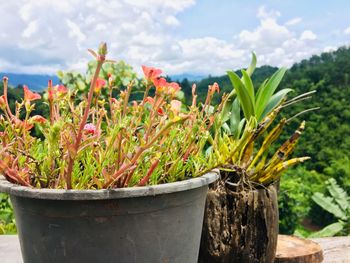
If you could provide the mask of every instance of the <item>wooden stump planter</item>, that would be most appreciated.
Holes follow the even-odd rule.
[[[207,195],[199,258],[199,263],[224,263],[228,262],[232,263],[236,262],[253,263],[270,263],[274,262],[277,243],[278,231],[278,215],[277,192],[276,187],[272,185],[266,188],[256,189],[248,189],[232,190],[221,179],[211,186]]]

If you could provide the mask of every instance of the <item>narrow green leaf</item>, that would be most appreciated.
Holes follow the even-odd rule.
[[[268,80],[269,79],[265,79],[261,84],[259,87],[257,92],[256,95],[255,100],[256,98],[255,103],[255,109],[257,106],[256,104],[257,98],[261,96],[260,94],[266,85],[266,84]]]
[[[251,116],[255,116],[254,104],[253,103],[249,95],[249,94],[241,80],[233,71],[228,71],[227,73],[229,77],[231,82],[237,93],[238,98],[243,110],[245,118],[249,120]]]
[[[225,123],[227,122],[223,123],[221,127],[222,127],[222,128],[226,133],[230,135],[231,134],[231,130],[227,123]]]
[[[309,235],[308,238],[315,238],[330,237],[334,236],[338,233],[343,230],[344,226],[341,222],[338,222],[331,224],[325,227],[321,230],[316,232]]]
[[[281,81],[286,71],[286,68],[282,68],[278,70],[277,70],[268,81],[261,91],[259,93],[257,97],[255,102],[256,108],[256,115],[257,119],[260,119],[260,117],[264,111],[266,106],[268,103],[271,97],[274,93]]]
[[[286,88],[288,89],[283,89],[274,94],[270,99],[263,112],[259,119],[259,121],[261,120],[278,106],[288,93],[292,91],[292,89]]]
[[[251,76],[253,73],[256,67],[257,60],[256,55],[253,51],[252,54],[252,59],[250,64],[246,71],[249,76]]]
[[[240,107],[239,100],[236,98],[233,102],[231,106],[230,124],[230,126],[231,134],[232,134],[237,138],[239,135],[239,124],[241,120],[240,113]]]
[[[245,70],[241,70],[242,74],[242,80],[246,89],[248,92],[252,102],[255,102],[255,100],[254,87],[251,79],[248,74]]]
[[[244,119],[241,120],[238,126],[238,129],[236,138],[238,139],[240,136],[242,132],[244,125],[246,121],[245,117]]]

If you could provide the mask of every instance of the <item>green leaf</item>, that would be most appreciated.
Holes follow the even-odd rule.
[[[250,64],[246,71],[249,76],[251,76],[253,73],[256,67],[257,60],[256,55],[253,51],[252,54],[252,59]]]
[[[240,117],[240,107],[239,100],[236,98],[233,102],[231,106],[230,125],[231,134],[233,134],[237,139],[239,135],[239,124],[241,120]]]
[[[260,94],[266,85],[266,84],[268,80],[269,79],[265,79],[261,84],[259,87],[257,92],[256,95],[255,100],[256,98],[255,103],[255,107],[257,107],[256,103],[257,99],[257,98],[261,96]]]
[[[282,68],[278,70],[277,70],[268,81],[266,85],[262,86],[262,90],[259,89],[258,94],[258,95],[255,102],[256,108],[256,115],[257,119],[260,119],[260,117],[264,111],[266,106],[270,100],[271,97],[274,93],[281,81],[286,71],[286,68]]]
[[[331,224],[327,226],[321,230],[317,232],[313,233],[308,236],[308,238],[313,238],[330,237],[334,236],[338,233],[343,230],[344,226],[341,222],[337,222],[332,224]]]
[[[227,101],[224,106],[220,115],[220,119],[222,123],[223,123],[227,122],[230,118],[231,117],[232,103],[231,101]]]
[[[253,103],[254,103],[255,99],[254,91],[254,87],[251,79],[248,74],[245,70],[241,70],[242,74],[242,78],[244,85],[246,88]]]
[[[286,88],[288,89],[283,89],[279,91],[271,97],[262,114],[258,120],[260,121],[261,120],[272,111],[276,108],[289,92],[293,91],[292,89]]]
[[[336,202],[342,209],[344,211],[348,210],[350,207],[349,197],[345,191],[339,186],[334,178],[330,178],[326,183],[328,184],[327,188],[329,192]]]
[[[243,110],[245,118],[249,120],[251,116],[255,116],[254,104],[249,95],[249,94],[241,80],[233,71],[228,71],[227,73],[229,77],[231,82],[237,93],[238,98]]]
[[[243,129],[243,127],[246,121],[246,119],[242,119],[239,124],[236,138],[238,139],[240,136]]]
[[[83,90],[82,91],[86,89],[86,85],[85,84],[82,80],[78,80],[76,83],[77,86],[79,90]]]
[[[227,134],[231,134],[231,132],[230,128],[226,122],[224,123],[223,123],[222,127],[223,129]]]
[[[320,206],[325,210],[332,214],[336,217],[340,219],[346,220],[347,218],[346,214],[344,213],[340,207],[336,204],[332,198],[324,196],[322,193],[316,192],[312,197],[313,200]]]

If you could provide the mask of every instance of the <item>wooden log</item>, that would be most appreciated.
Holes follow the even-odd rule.
[[[323,254],[322,249],[320,245],[310,240],[300,238],[295,236],[279,235],[278,237],[277,250],[276,254],[275,263],[321,263],[323,260]]]
[[[253,263],[272,263],[274,260],[277,242],[278,228],[278,216],[277,193],[275,187],[271,186],[266,189],[242,189],[238,191],[230,191],[221,180],[209,189],[207,197],[199,258],[199,263],[232,263],[236,262]]]

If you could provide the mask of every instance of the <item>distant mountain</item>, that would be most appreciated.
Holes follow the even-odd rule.
[[[181,81],[185,79],[187,79],[189,81],[199,81],[208,76],[201,75],[197,75],[184,73],[185,74],[180,74],[168,76],[172,79],[170,80],[177,81]]]
[[[32,90],[39,91],[41,91],[47,87],[48,80],[50,79],[52,80],[54,84],[59,82],[58,76],[52,75],[28,74],[6,73],[0,72],[0,77],[7,76],[9,79],[9,85],[14,87],[25,84],[26,85]]]

